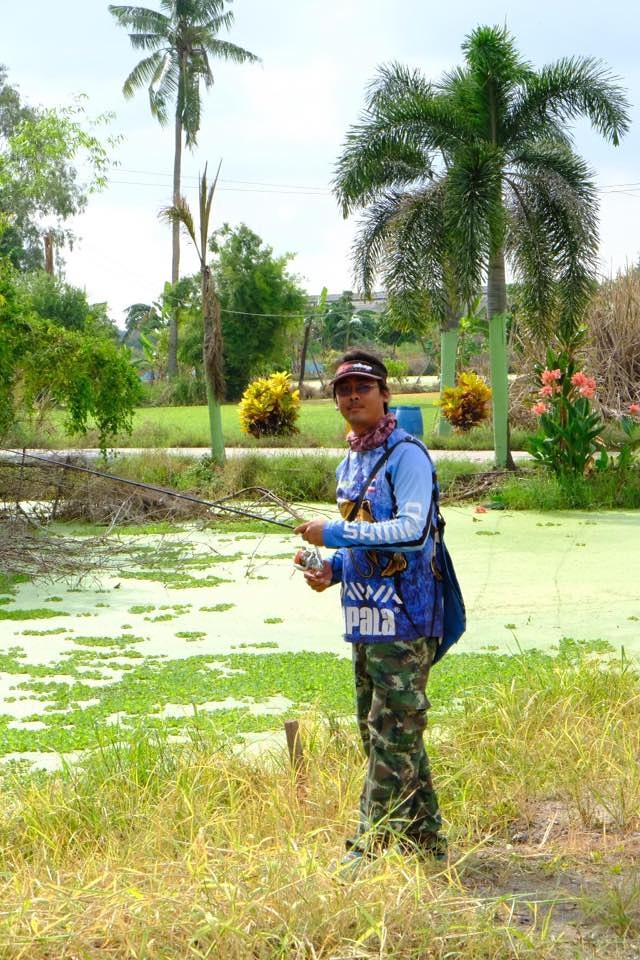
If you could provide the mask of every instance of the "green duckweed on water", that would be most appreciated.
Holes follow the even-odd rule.
[[[6,610],[0,609],[0,620],[9,620],[20,621],[30,619],[45,619],[62,616],[71,616],[68,611],[44,608],[35,608],[33,609],[26,609]],[[80,614],[85,616],[92,614]]]
[[[228,579],[211,576],[200,578],[193,577],[171,571],[153,570],[120,570],[118,576],[123,579],[144,580],[161,583],[168,587],[176,589],[204,588],[216,586],[222,583],[233,582]]]
[[[338,591],[318,597],[307,592],[299,575],[291,573],[290,553],[266,557],[259,567],[270,576],[248,578],[244,553],[221,556],[216,539],[205,554],[200,542],[184,564],[185,548],[168,550],[141,545],[140,568],[133,561],[99,588],[58,589],[65,599],[45,608],[44,599],[51,591],[25,580],[1,582],[3,631],[13,638],[0,653],[5,706],[0,706],[0,755],[29,752],[64,753],[86,749],[123,731],[163,729],[181,736],[207,722],[234,737],[242,733],[281,729],[284,718],[302,715],[311,705],[328,717],[353,717],[353,695],[349,647],[341,642]],[[470,612],[470,629],[459,648],[433,670],[429,685],[432,720],[464,708],[498,679],[551,672],[558,658],[608,656],[622,643],[631,644],[640,610],[629,590],[621,599],[615,615],[600,608],[609,586],[602,579],[599,597],[574,593],[583,583],[593,584],[592,568],[598,561],[598,550],[612,556],[607,574],[626,587],[614,563],[624,550],[610,546],[612,519],[607,516],[577,526],[574,519],[515,518],[506,512],[473,520],[471,510],[449,510],[447,532]],[[39,630],[18,626],[22,620],[65,616],[70,626]],[[593,636],[594,619],[588,603],[597,611],[597,625],[613,643],[560,640],[563,634]],[[176,588],[199,588],[182,603],[163,603]],[[634,523],[618,518],[616,528],[635,536]],[[233,582],[212,575],[222,564],[228,564]],[[96,593],[109,592],[109,606],[98,607]],[[78,618],[94,616],[99,618],[78,626]],[[207,614],[230,611],[230,615],[214,619]],[[170,621],[181,616],[180,631]],[[216,591],[203,597],[202,587]],[[518,654],[518,641],[528,651]]]
[[[69,652],[57,662],[47,665],[26,663],[24,650],[16,646],[0,657],[0,671],[28,676],[16,685],[16,692],[42,704],[40,709],[18,723],[7,713],[0,715],[0,755],[30,751],[65,753],[90,748],[103,736],[113,732],[113,724],[150,730],[161,727],[173,733],[197,727],[213,715],[217,729],[230,735],[281,729],[283,720],[313,707],[326,716],[353,717],[352,667],[348,659],[327,653],[260,653],[240,652],[191,656],[178,659],[141,656],[125,670],[120,657],[137,653],[126,648],[141,641],[139,637],[125,635],[118,638],[79,638],[84,649]],[[566,638],[557,654],[535,650],[512,655],[489,652],[449,655],[432,672],[429,687],[434,719],[450,710],[466,709],[466,704],[491,688],[498,676],[503,680],[552,670],[557,658],[566,663],[591,655],[611,655],[613,648],[602,640],[585,644]],[[261,713],[258,704],[278,697],[291,704],[281,713]],[[192,716],[163,715],[173,705],[192,707]],[[216,702],[236,701],[238,706],[215,709]],[[110,663],[117,669],[117,677],[103,669]],[[269,645],[256,642],[255,648]]]

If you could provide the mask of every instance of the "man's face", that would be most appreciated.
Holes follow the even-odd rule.
[[[371,378],[358,376],[351,376],[341,380],[335,384],[335,395],[338,409],[355,433],[362,434],[375,425],[384,415],[384,404],[389,398],[389,391],[380,387],[380,382]]]

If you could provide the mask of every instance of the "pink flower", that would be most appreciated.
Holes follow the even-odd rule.
[[[537,416],[540,416],[548,411],[548,405],[543,402],[539,402],[532,407],[532,413]]]
[[[580,395],[588,399],[594,398],[595,392],[595,386],[585,385],[579,389]]]
[[[584,372],[578,371],[571,378],[572,385],[578,388],[578,391],[581,396],[591,399],[595,394],[596,388],[596,382],[594,378],[588,377]]]
[[[539,391],[539,396],[549,398],[555,393],[554,388],[551,384],[543,385]]]
[[[541,380],[544,385],[553,385],[556,381],[560,380],[562,375],[562,371],[558,368],[553,370],[545,369],[541,374]]]
[[[633,416],[640,415],[640,403],[631,403],[629,406],[629,413]]]

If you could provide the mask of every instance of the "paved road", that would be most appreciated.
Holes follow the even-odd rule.
[[[340,457],[344,455],[346,448],[305,448],[285,447],[267,448],[227,447],[225,451],[227,458],[241,457],[256,454],[267,456],[331,456]],[[121,448],[109,450],[109,456],[137,455],[147,453],[165,453],[174,456],[203,457],[211,451],[207,447],[175,447],[173,448]],[[494,461],[494,453],[490,450],[430,450],[434,461],[455,460],[468,460],[479,463]],[[49,450],[31,450],[27,452],[53,459],[63,459],[68,456],[83,456],[89,459],[97,459],[101,453],[96,447],[83,449]],[[21,458],[10,451],[4,450],[0,452],[0,459],[16,460]],[[514,461],[531,459],[529,454],[523,451],[513,451]]]

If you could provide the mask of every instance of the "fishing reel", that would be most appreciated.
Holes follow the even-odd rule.
[[[323,567],[323,560],[317,547],[298,548],[294,556],[293,564],[295,568],[302,571],[312,570],[321,570]]]

